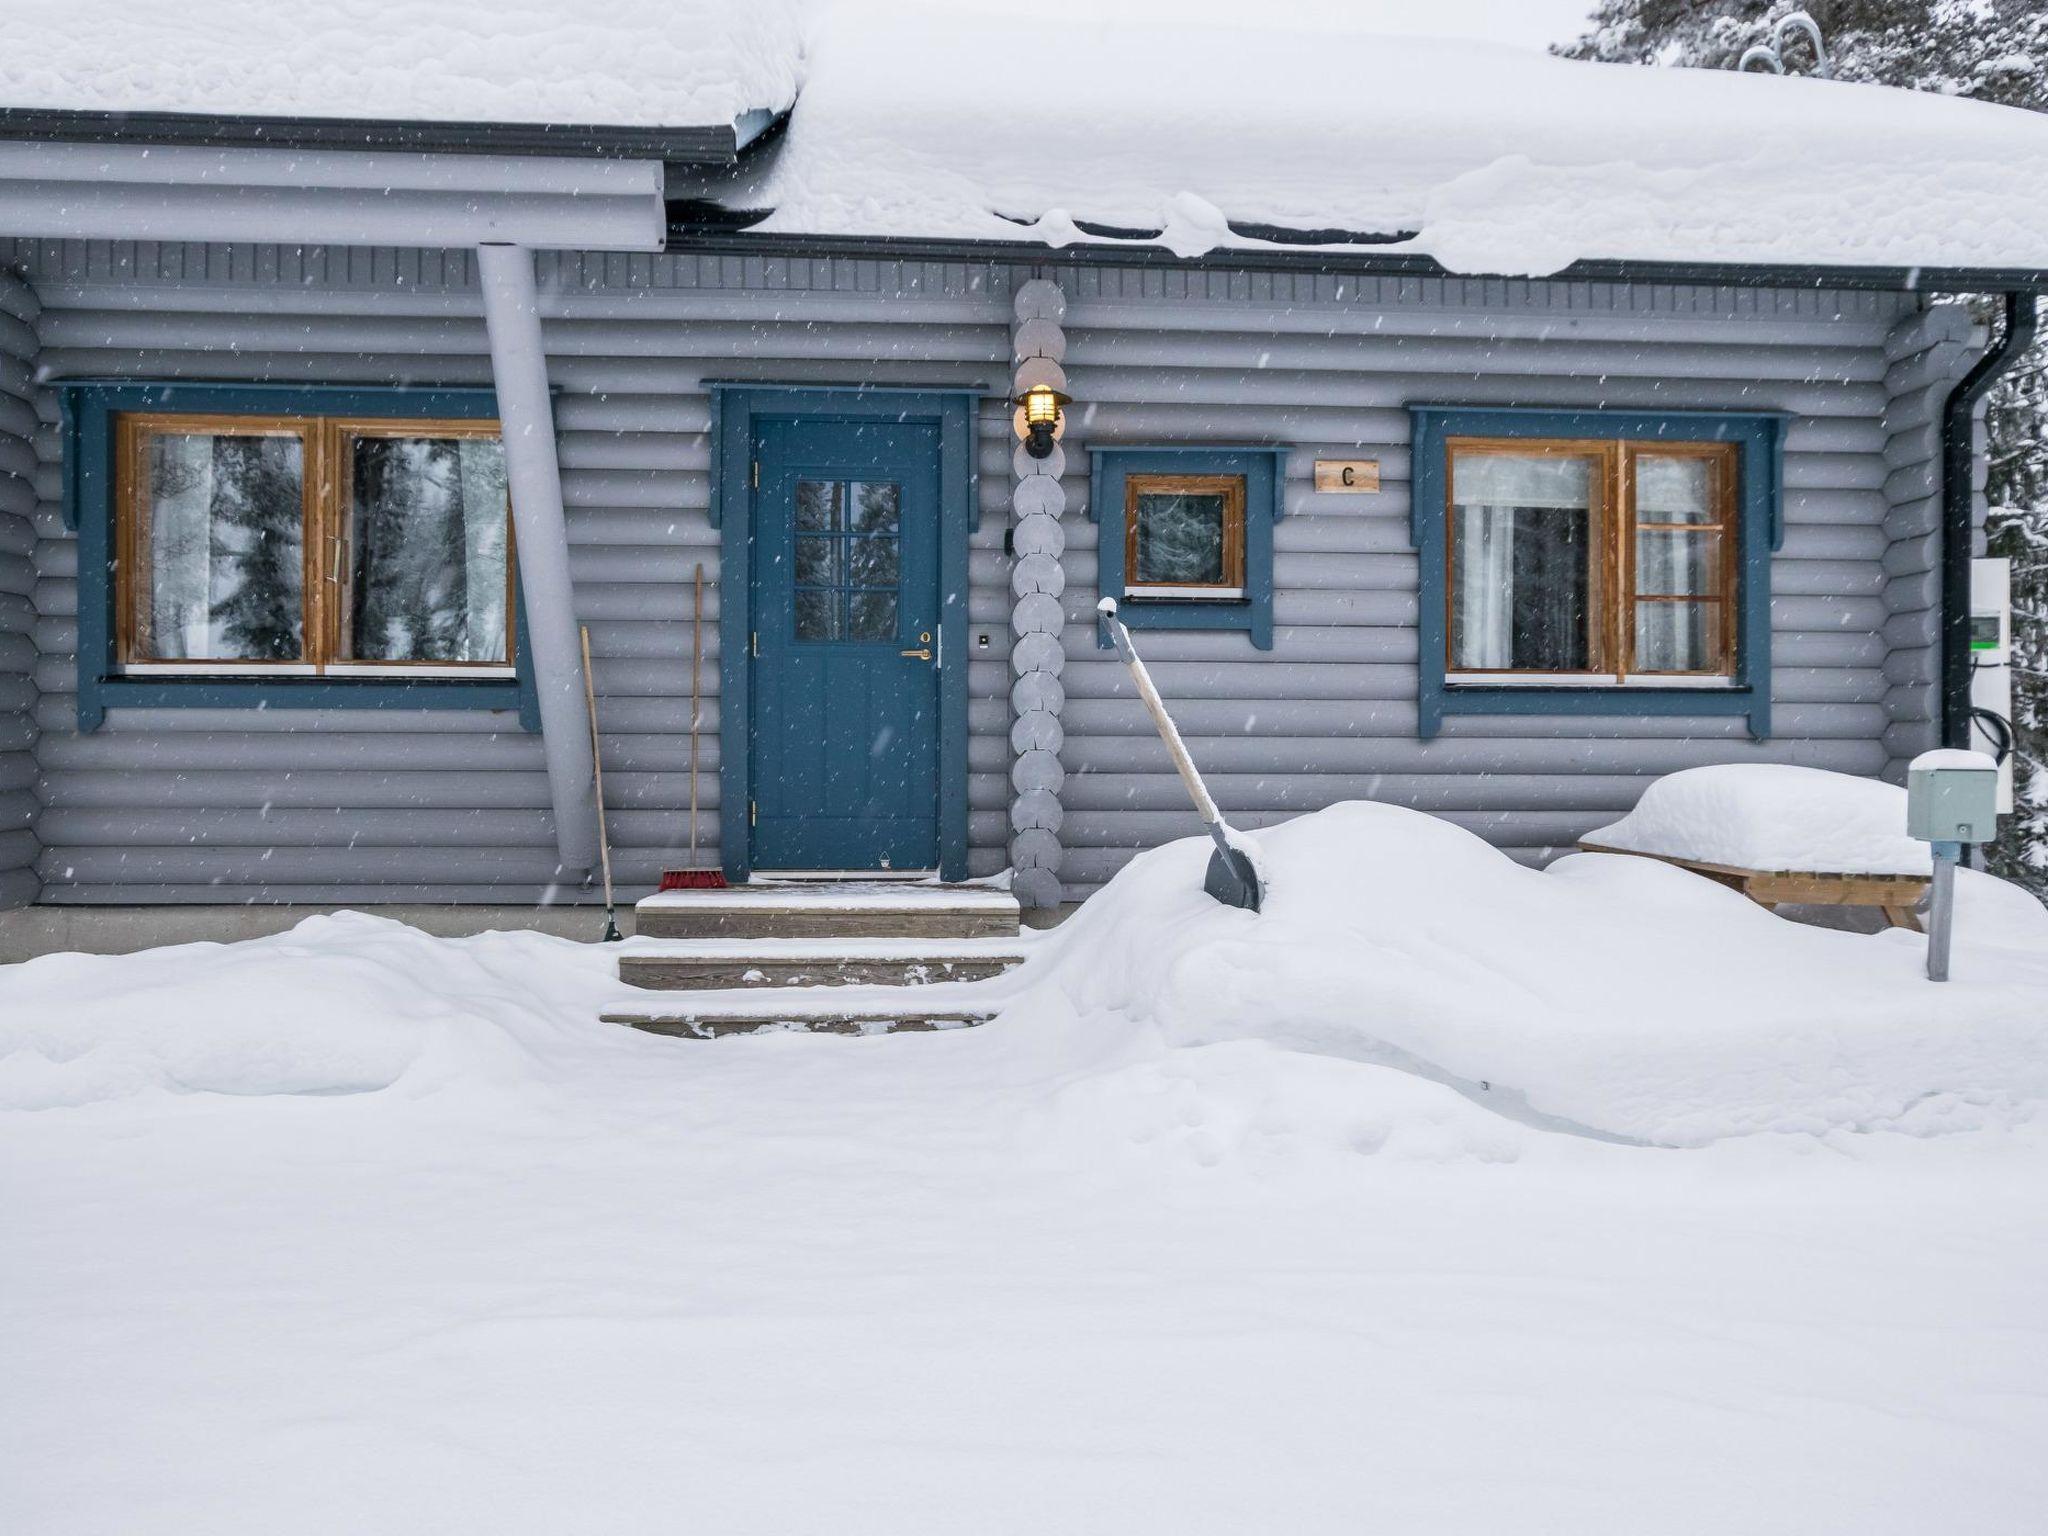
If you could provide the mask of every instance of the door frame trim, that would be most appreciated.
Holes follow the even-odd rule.
[[[753,830],[743,810],[752,800],[752,555],[755,515],[752,469],[757,428],[764,421],[879,421],[932,424],[939,432],[940,642],[945,660],[939,675],[939,876],[945,880],[967,879],[968,819],[968,543],[979,521],[975,436],[980,390],[712,383],[710,520],[720,531],[719,601],[720,667],[720,852],[722,872],[732,884],[748,880],[753,868]]]

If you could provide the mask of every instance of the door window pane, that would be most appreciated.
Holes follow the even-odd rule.
[[[851,482],[849,498],[853,513],[852,528],[858,532],[895,535],[899,532],[900,510],[900,487],[894,483],[878,482]]]
[[[835,640],[841,637],[839,594],[829,591],[819,592],[797,592],[795,600],[795,624],[796,638],[801,641],[822,641]]]
[[[1592,666],[1591,623],[1599,515],[1596,464],[1592,457],[1461,452],[1453,454],[1452,665],[1460,669],[1581,671]]]
[[[294,661],[303,658],[303,441],[296,435],[236,435],[202,432],[158,432],[146,437],[140,493],[145,521],[134,645],[137,660]]]
[[[849,639],[876,641],[893,639],[897,634],[897,595],[893,592],[860,591],[851,594],[849,623],[846,631]]]
[[[1176,585],[1224,585],[1226,581],[1226,497],[1220,493],[1141,493],[1137,498],[1136,560],[1130,579],[1137,584]]]
[[[1635,611],[1635,670],[1642,672],[1702,672],[1718,667],[1721,648],[1719,603],[1706,602],[1638,602]]]
[[[347,439],[352,582],[341,659],[380,663],[504,664],[508,659],[509,556],[507,480],[501,443],[493,438],[360,436]]]
[[[891,640],[898,634],[900,569],[900,485],[890,482],[803,480],[797,482],[794,513],[794,636],[800,642]]]

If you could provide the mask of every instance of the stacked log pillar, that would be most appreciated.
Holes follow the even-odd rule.
[[[1015,896],[1026,907],[1048,908],[1060,905],[1062,750],[1064,587],[1064,448],[1056,441],[1048,457],[1033,458],[1021,440],[1014,451],[1012,608],[1012,784],[1010,858]],[[1013,396],[1033,384],[1050,380],[1063,389],[1065,299],[1056,284],[1039,278],[1020,285],[1015,297]]]

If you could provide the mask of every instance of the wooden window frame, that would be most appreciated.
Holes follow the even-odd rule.
[[[1138,601],[1151,603],[1241,601],[1247,597],[1246,480],[1242,474],[1185,474],[1132,471],[1125,481],[1124,596]],[[1224,499],[1223,542],[1223,580],[1213,583],[1144,583],[1136,580],[1140,529],[1140,500],[1143,495],[1222,495]]]
[[[1732,683],[1738,675],[1737,624],[1740,572],[1744,555],[1739,504],[1739,449],[1733,442],[1458,435],[1444,439],[1444,666],[1446,682],[1455,687],[1460,681],[1566,687],[1626,687],[1636,678],[1647,684]],[[1456,467],[1460,454],[1590,459],[1594,464],[1592,564],[1588,582],[1588,667],[1582,670],[1460,667],[1456,661],[1457,558]],[[1715,645],[1709,666],[1686,670],[1647,670],[1635,666],[1636,608],[1646,602],[1693,602],[1716,610]],[[1714,466],[1711,522],[1684,524],[1640,522],[1636,505],[1636,464],[1645,458],[1704,459]],[[1697,594],[1644,594],[1636,590],[1637,533],[1678,530],[1714,536],[1718,569],[1707,590]]]
[[[208,677],[505,680],[518,676],[516,549],[508,495],[504,660],[487,662],[351,660],[340,655],[351,585],[353,525],[350,442],[362,437],[498,439],[503,433],[496,419],[155,411],[129,411],[115,415],[114,518],[114,663],[119,674],[142,678]],[[141,654],[147,638],[150,503],[144,464],[148,438],[167,433],[294,437],[302,442],[302,654],[297,660],[163,659]]]

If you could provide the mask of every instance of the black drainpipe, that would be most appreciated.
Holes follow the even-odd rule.
[[[1974,412],[1978,401],[2032,343],[2038,330],[2035,298],[2030,292],[2005,294],[2005,331],[1999,344],[1978,361],[1947,397],[1942,415],[1942,580],[1941,660],[1943,741],[1951,749],[1969,746],[1971,716],[1970,586],[1974,539]]]

